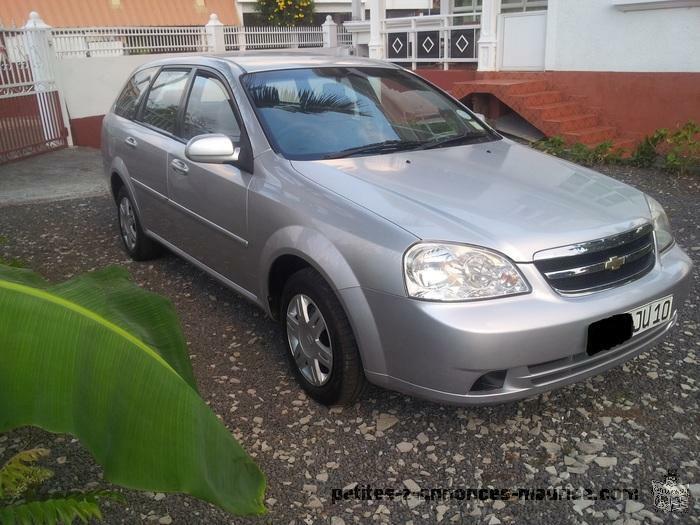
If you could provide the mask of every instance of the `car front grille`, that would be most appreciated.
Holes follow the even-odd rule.
[[[652,225],[647,223],[629,231],[614,236],[535,253],[535,265],[553,289],[563,294],[575,294],[592,292],[620,285],[642,277],[655,266],[655,245]]]

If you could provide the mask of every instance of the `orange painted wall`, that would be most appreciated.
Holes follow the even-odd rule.
[[[700,122],[700,73],[627,73],[605,72],[547,72],[547,76],[557,88],[570,95],[583,97],[594,108],[598,109],[603,118],[622,130],[638,136],[646,135],[661,127],[673,128],[690,120]]]
[[[442,70],[417,70],[420,75],[445,89],[450,89],[455,82],[483,79],[525,78],[547,80],[553,89],[561,90],[568,97],[582,97],[581,103],[587,104],[607,122],[626,134],[639,138],[661,127],[672,128],[689,120],[700,122],[700,73],[663,73],[560,71],[534,72],[479,72],[467,70],[443,71]]]
[[[463,69],[438,70],[434,69],[419,69],[415,72],[427,80],[446,90],[449,90],[455,82],[475,80],[477,72],[475,70],[463,68]]]
[[[78,146],[84,146],[96,148],[100,148],[101,142],[101,130],[103,115],[97,115],[83,118],[71,119],[70,124],[73,143]]]

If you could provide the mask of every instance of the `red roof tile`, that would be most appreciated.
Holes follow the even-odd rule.
[[[115,26],[186,26],[206,24],[211,13],[216,13],[224,25],[236,25],[240,23],[235,0],[2,0],[0,7],[0,19],[5,26],[24,26],[31,11],[37,11],[46,24],[55,27],[92,27]]]

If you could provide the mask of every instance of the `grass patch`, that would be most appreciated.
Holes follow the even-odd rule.
[[[10,266],[16,268],[28,268],[27,264],[23,261],[19,259],[13,258],[8,258],[0,256],[0,265]]]
[[[19,259],[13,258],[8,258],[0,255],[0,265],[10,266],[16,268],[26,268],[29,266],[25,262]],[[9,240],[6,236],[0,235],[0,246],[5,246],[9,244]]]

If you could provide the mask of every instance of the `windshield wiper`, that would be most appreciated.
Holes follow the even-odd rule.
[[[420,149],[429,149],[447,146],[451,145],[466,144],[479,141],[490,136],[490,134],[485,131],[474,131],[451,137],[442,139],[438,139],[425,142],[421,145]]]
[[[351,148],[328,154],[323,157],[323,159],[331,159],[347,157],[358,154],[371,153],[381,153],[385,152],[398,151],[420,147],[424,143],[417,141],[393,140],[387,140],[385,141],[379,142]]]

